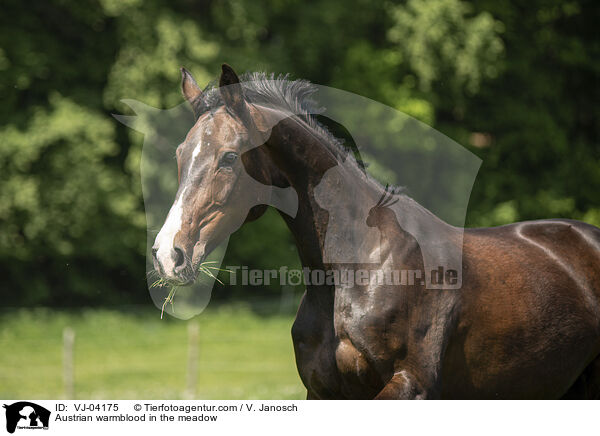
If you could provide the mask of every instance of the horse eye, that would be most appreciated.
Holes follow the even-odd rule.
[[[234,163],[238,156],[237,153],[233,152],[227,152],[222,156],[220,164],[222,166],[228,166]]]

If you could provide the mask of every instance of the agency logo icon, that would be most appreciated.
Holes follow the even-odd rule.
[[[6,410],[6,430],[10,433],[14,433],[16,429],[48,429],[50,416],[51,412],[43,407],[31,402],[22,401],[7,405],[2,405]]]

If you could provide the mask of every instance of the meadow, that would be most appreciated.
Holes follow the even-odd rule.
[[[246,305],[233,305],[211,306],[191,321],[183,321],[166,316],[161,320],[159,311],[130,307],[117,310],[105,309],[83,309],[75,311],[61,311],[46,309],[27,309],[4,311],[0,317],[0,399],[50,399],[65,398],[63,378],[63,329],[68,326],[75,332],[74,355],[74,399],[188,399],[190,390],[186,390],[188,351],[188,322],[198,323],[198,359],[194,399],[300,399],[305,397],[305,391],[297,374],[290,332],[294,316],[290,313],[260,314]]]

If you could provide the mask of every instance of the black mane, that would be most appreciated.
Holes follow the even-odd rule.
[[[240,82],[244,91],[245,99],[250,103],[278,109],[300,118],[319,136],[328,144],[339,152],[352,156],[361,170],[365,172],[365,164],[360,157],[358,149],[352,140],[348,141],[337,137],[324,125],[316,119],[325,109],[318,106],[312,97],[318,88],[305,79],[290,80],[288,74],[275,76],[273,73],[269,74],[262,72],[243,73],[240,77]],[[224,106],[216,81],[211,81],[203,91],[199,98],[199,102],[193,104],[200,104],[200,112],[211,111]]]

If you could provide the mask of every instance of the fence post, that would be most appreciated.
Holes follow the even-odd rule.
[[[75,395],[74,388],[74,351],[75,331],[70,327],[65,327],[63,330],[63,371],[64,393],[66,399],[74,399]]]
[[[198,340],[199,334],[199,328],[198,323],[194,321],[190,321],[188,324],[188,354],[187,369],[186,386],[185,397],[188,399],[192,399],[196,397],[197,377],[198,368],[199,348]]]

